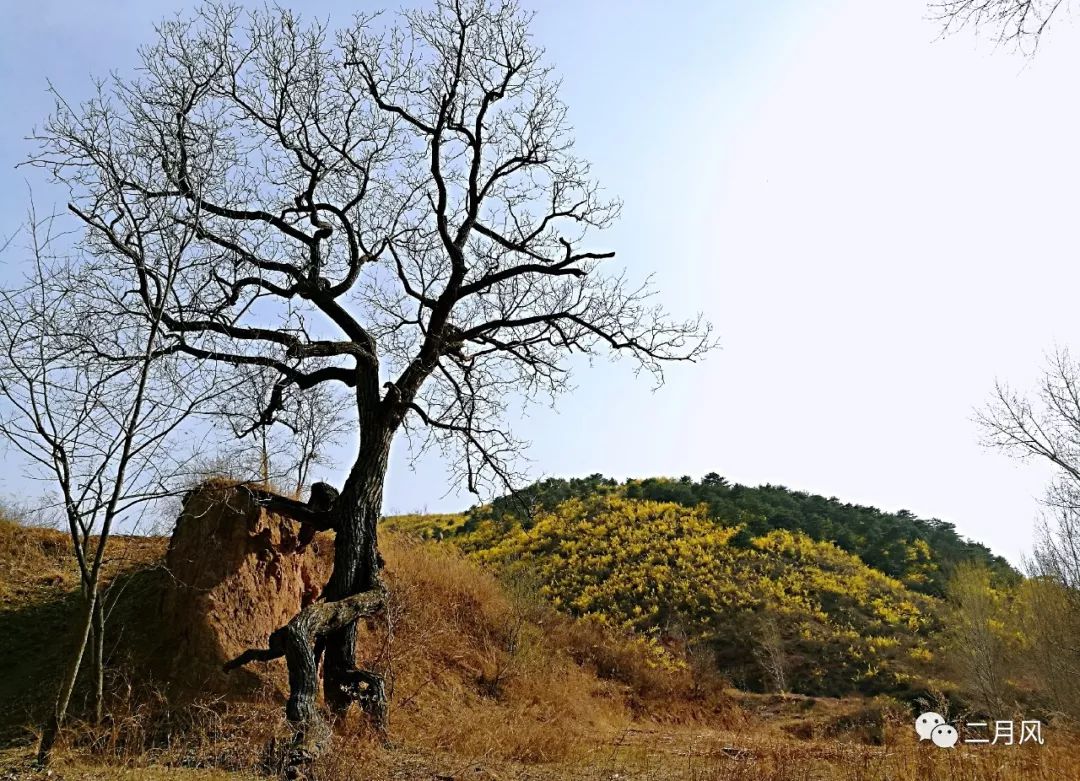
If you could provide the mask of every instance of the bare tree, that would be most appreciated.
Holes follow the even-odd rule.
[[[64,258],[53,254],[55,218],[37,221],[32,215],[29,230],[32,265],[25,285],[0,291],[0,435],[28,461],[31,476],[45,479],[64,515],[78,569],[83,600],[74,649],[62,678],[52,715],[44,726],[37,759],[45,764],[65,717],[91,636],[95,714],[100,720],[103,691],[104,637],[107,608],[101,581],[109,536],[120,523],[134,523],[145,506],[170,494],[172,480],[185,466],[172,437],[218,391],[208,371],[194,371],[195,380],[178,381],[178,371],[196,370],[194,358],[185,365],[162,360],[163,336],[160,313],[175,279],[176,265],[163,265],[162,284],[145,302],[147,318],[116,319],[110,315],[124,306],[130,292],[115,282],[110,261],[89,257]]]
[[[1080,592],[1060,579],[1061,573],[1055,552],[1047,559],[1047,550],[1059,550],[1076,543],[1076,524],[1071,522],[1066,526],[1056,525],[1040,528],[1040,539],[1034,562],[1029,563],[1030,578],[1022,584],[1020,592],[1018,623],[1026,642],[1018,666],[1051,708],[1075,721],[1080,719]]]
[[[286,417],[283,422],[290,434],[292,460],[287,463],[287,473],[295,476],[294,487],[298,495],[311,485],[311,474],[313,467],[330,465],[328,447],[340,445],[344,436],[352,431],[351,421],[347,420],[336,394],[331,393],[329,386],[321,385],[304,394],[290,417]]]
[[[651,287],[602,270],[614,253],[587,250],[586,243],[617,216],[619,203],[603,198],[586,162],[577,157],[557,81],[529,34],[530,17],[508,0],[437,0],[430,10],[405,11],[392,18],[362,14],[336,33],[277,8],[248,14],[217,4],[160,25],[156,41],[142,51],[141,77],[102,82],[95,98],[74,107],[58,96],[55,111],[37,137],[41,148],[33,159],[71,187],[71,210],[86,224],[85,246],[112,259],[141,302],[140,318],[152,320],[168,267],[177,275],[159,315],[173,355],[276,372],[275,384],[260,418],[267,425],[278,419],[288,396],[332,383],[349,391],[359,437],[355,458],[338,498],[327,511],[278,504],[310,526],[336,531],[334,569],[319,601],[272,636],[270,646],[236,661],[286,655],[290,671],[289,718],[309,735],[323,731],[315,705],[318,653],[323,652],[324,697],[336,715],[358,698],[380,722],[385,708],[379,676],[355,667],[356,619],[382,609],[377,530],[391,441],[402,428],[452,452],[460,476],[473,491],[513,484],[519,443],[501,420],[510,405],[554,398],[567,387],[569,354],[625,353],[659,379],[665,361],[697,359],[713,344],[707,323],[672,320],[654,301]]]
[[[930,7],[932,16],[942,24],[943,32],[947,34],[968,27],[980,29],[989,29],[999,42],[1030,52],[1034,51],[1043,35],[1054,18],[1064,13],[1068,6],[1067,0],[932,0]]]
[[[985,432],[985,443],[1022,459],[1036,459],[1052,465],[1057,473],[1047,490],[1044,502],[1048,510],[1038,530],[1033,556],[1027,568],[1032,578],[1025,591],[1030,607],[1026,630],[1033,646],[1032,655],[1041,661],[1036,673],[1057,708],[1077,715],[1080,680],[1075,676],[1080,667],[1080,556],[1080,366],[1064,348],[1050,356],[1035,394],[1024,395],[999,382],[992,400],[976,417]]]
[[[760,620],[754,641],[753,654],[765,675],[765,679],[775,693],[783,694],[787,692],[787,672],[789,661],[783,635],[780,627],[774,617],[768,617]]]
[[[1000,382],[996,385],[993,399],[975,416],[984,433],[984,444],[1022,459],[1035,459],[1052,465],[1056,473],[1047,491],[1044,501],[1051,515],[1043,520],[1032,566],[1033,574],[1051,577],[1069,589],[1080,590],[1080,366],[1066,349],[1059,349],[1049,357],[1036,391],[1032,396],[1021,393]]]
[[[1080,489],[1080,367],[1065,349],[1060,349],[1050,357],[1034,396],[1024,395],[999,382],[990,402],[975,415],[984,433],[984,444],[1020,458],[1035,458],[1051,463],[1058,470],[1060,482],[1050,491],[1048,498],[1051,504],[1069,501],[1069,485]]]

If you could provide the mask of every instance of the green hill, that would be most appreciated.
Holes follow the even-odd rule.
[[[995,555],[985,546],[960,536],[951,523],[935,519],[922,519],[904,510],[894,513],[773,485],[753,487],[730,483],[714,472],[697,482],[688,477],[676,479],[658,477],[618,482],[598,474],[583,478],[555,478],[536,483],[515,495],[495,499],[491,504],[472,508],[464,525],[467,530],[486,517],[504,523],[530,525],[529,515],[538,511],[550,511],[567,499],[606,495],[675,503],[691,508],[704,503],[710,516],[725,526],[742,526],[732,543],[748,547],[752,538],[777,530],[797,531],[816,541],[830,542],[883,573],[922,593],[943,597],[946,582],[958,563],[971,562],[985,565],[1001,580],[1014,581],[1018,575],[1005,559]]]
[[[723,674],[740,687],[824,695],[888,693],[907,698],[950,685],[943,680],[939,636],[945,588],[952,571],[962,562],[977,562],[1005,583],[1020,578],[1007,562],[979,544],[960,537],[951,524],[847,503],[777,486],[745,487],[710,473],[703,480],[654,478],[621,482],[598,475],[577,479],[551,479],[459,515],[401,516],[387,520],[391,527],[424,537],[445,540],[572,615],[634,631],[652,642],[658,664],[701,663]]]

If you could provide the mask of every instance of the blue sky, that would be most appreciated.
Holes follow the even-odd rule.
[[[982,449],[971,416],[999,377],[1023,386],[1035,380],[1044,353],[1056,344],[1080,346],[1075,218],[1080,167],[1080,116],[1072,101],[1076,34],[1066,23],[1031,62],[966,34],[940,41],[921,1],[826,0],[822,2],[538,2],[535,32],[560,74],[580,148],[607,189],[625,201],[623,216],[604,241],[636,277],[655,273],[666,306],[679,313],[705,312],[717,327],[723,347],[698,366],[676,366],[658,392],[624,365],[601,362],[576,373],[576,392],[514,424],[531,442],[532,474],[569,476],[600,472],[618,477],[718,473],[748,485],[769,482],[890,509],[940,517],[1014,560],[1027,548],[1046,471]],[[0,37],[0,235],[17,229],[31,184],[40,209],[63,201],[33,170],[13,168],[30,150],[22,139],[50,109],[46,78],[73,100],[87,94],[92,75],[130,72],[154,22],[185,4],[154,2],[40,2],[10,6]],[[395,450],[386,498],[387,511],[460,510],[474,500],[451,485],[436,454],[414,462],[403,444]],[[344,23],[352,11],[379,3],[304,2],[304,12]],[[0,489],[12,495],[23,489],[17,465],[10,463]]]

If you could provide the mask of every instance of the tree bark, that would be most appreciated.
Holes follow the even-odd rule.
[[[323,591],[328,602],[382,588],[379,573],[382,561],[378,551],[377,527],[380,516],[392,431],[370,437],[374,441],[369,448],[362,448],[356,463],[332,509],[336,532],[334,569]],[[387,707],[382,679],[376,673],[358,670],[356,663],[357,623],[352,621],[325,636],[323,677],[324,699],[334,718],[342,718],[353,701],[358,700],[378,731],[384,734],[387,726]],[[367,684],[363,692],[358,692],[358,683],[363,679]]]

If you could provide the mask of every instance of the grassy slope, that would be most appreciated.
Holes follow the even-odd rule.
[[[346,724],[338,738],[338,754],[316,769],[325,779],[602,779],[625,778],[706,779],[898,781],[939,778],[953,781],[1076,778],[1080,759],[1063,734],[1048,734],[1049,744],[1039,749],[973,748],[947,752],[916,744],[907,724],[892,723],[868,701],[709,693],[685,677],[651,669],[635,644],[556,615],[524,596],[507,594],[496,581],[450,552],[391,533],[383,541],[395,592],[393,750],[383,750],[360,738],[358,725]],[[165,704],[128,698],[115,678],[108,722],[98,729],[83,724],[70,734],[52,779],[245,779],[257,777],[268,738],[284,734],[276,685],[264,701],[213,704],[172,713]],[[77,583],[65,560],[63,535],[0,523],[0,716],[4,737],[0,756],[0,779],[27,771],[28,712],[47,708],[57,667],[65,649]],[[113,572],[151,566],[161,558],[162,539],[117,538]],[[271,663],[259,671],[278,685],[284,671]],[[377,658],[384,645],[376,635],[364,652]],[[110,636],[123,638],[121,626]]]
[[[527,526],[487,519],[462,524],[459,516],[401,516],[387,519],[385,526],[430,538],[446,538],[482,565],[498,569],[511,577],[535,581],[537,590],[563,611],[631,629],[678,649],[688,641],[701,658],[715,658],[722,673],[744,688],[771,690],[776,683],[764,674],[758,655],[766,642],[781,650],[786,666],[784,689],[812,695],[889,694],[908,701],[931,690],[955,688],[940,677],[936,658],[939,601],[879,572],[836,546],[785,531],[774,531],[737,545],[739,530],[718,525],[703,506],[689,508],[677,503],[627,499],[614,493],[564,501],[551,511],[536,511]]]

